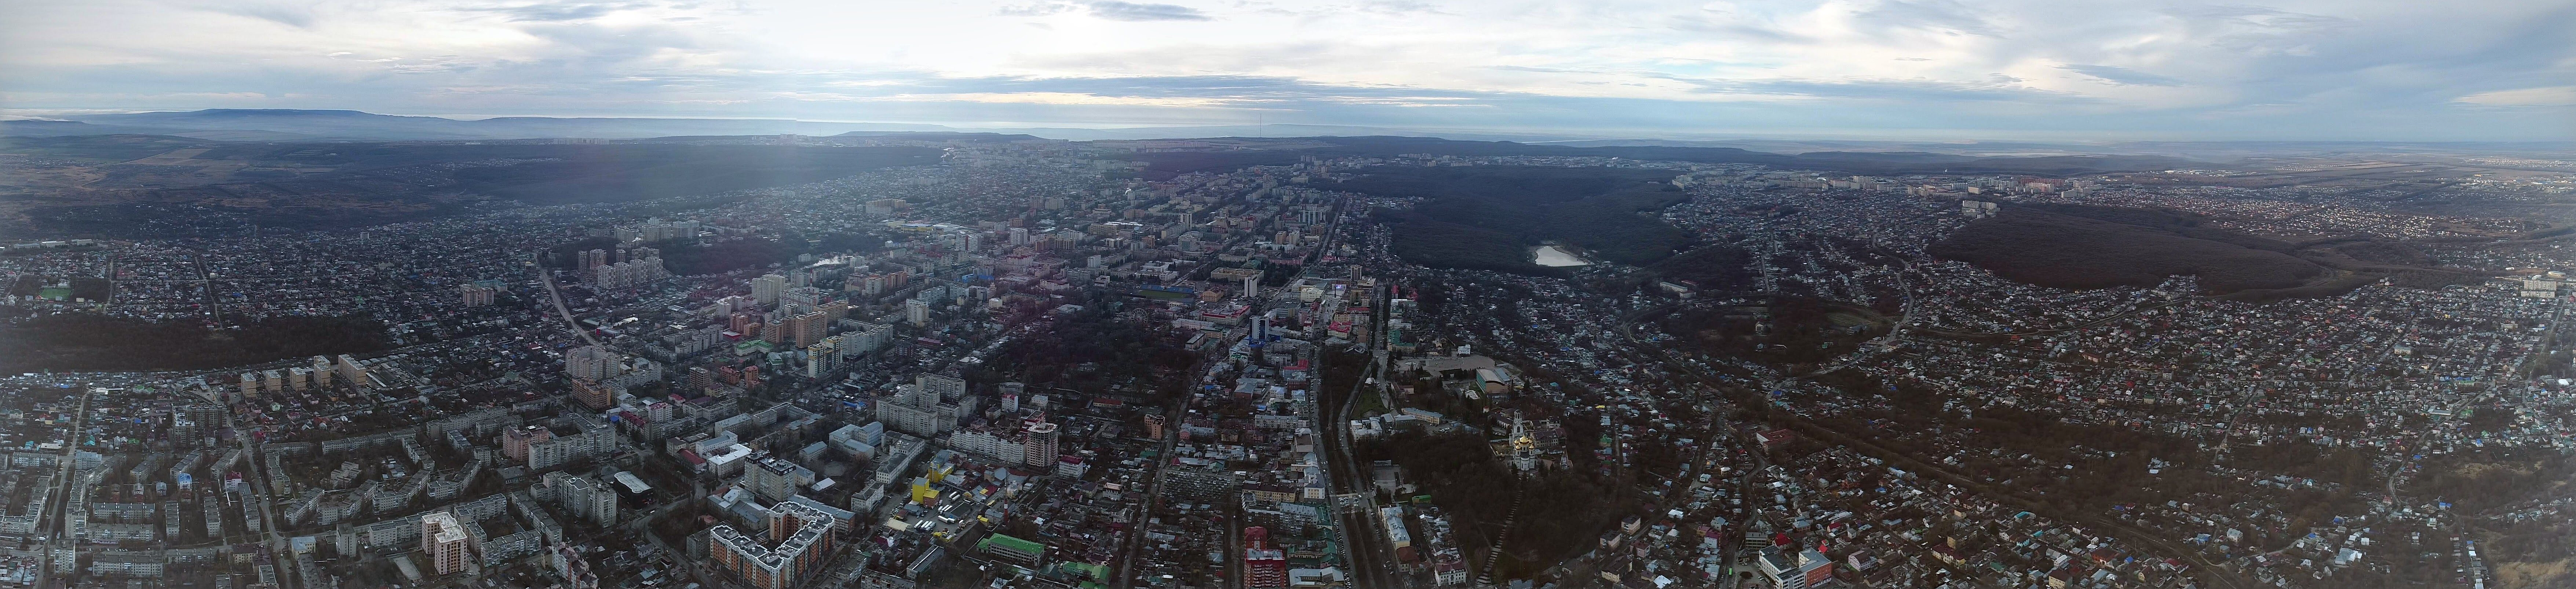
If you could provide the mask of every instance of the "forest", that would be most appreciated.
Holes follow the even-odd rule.
[[[2091,289],[2125,285],[2151,288],[2173,275],[2196,275],[2211,295],[2254,289],[2284,289],[2301,286],[2325,274],[2328,269],[2290,254],[2291,244],[2204,225],[2195,219],[2164,211],[2076,205],[2051,206],[2015,203],[1996,216],[1975,221],[1925,250],[1936,257],[1969,262],[2014,281],[2052,288]]]
[[[1662,318],[1667,333],[1692,334],[1705,353],[1721,357],[1740,357],[1775,365],[1801,367],[1820,363],[1850,352],[1861,343],[1883,334],[1889,329],[1883,319],[1866,316],[1864,311],[1809,297],[1779,296],[1768,300],[1768,320],[1732,307],[1696,307],[1683,309]],[[1767,333],[1758,336],[1754,325],[1766,321],[1771,325]]]
[[[58,314],[30,318],[0,328],[0,372],[47,370],[109,371],[198,370],[253,364],[281,359],[383,350],[390,346],[383,323],[360,317],[272,317],[222,330],[209,330],[196,323],[162,322],[88,314]]]
[[[1691,281],[1703,289],[1715,291],[1735,290],[1751,283],[1752,273],[1749,269],[1751,255],[1741,247],[1731,244],[1716,244],[1687,251],[1647,266],[1634,276],[1640,280]]]
[[[1565,275],[1562,269],[1539,266],[1533,263],[1529,248],[1511,234],[1411,215],[1393,217],[1392,230],[1397,237],[1391,244],[1391,251],[1402,258],[1433,267],[1484,270],[1532,275]]]
[[[1200,359],[1167,333],[1118,314],[1122,302],[1091,299],[1080,302],[1082,310],[1057,315],[1048,329],[1033,330],[1008,345],[978,369],[991,378],[1055,384],[1093,391],[1106,385],[1127,382],[1146,384],[1149,398],[1177,392],[1177,375],[1183,374]],[[1014,314],[1033,317],[1044,313],[1039,308],[1014,309]]]
[[[1547,240],[1573,245],[1594,259],[1640,265],[1662,260],[1689,242],[1685,233],[1649,213],[1688,198],[1668,183],[1671,172],[1610,168],[1567,168],[1524,166],[1406,167],[1373,167],[1365,177],[1339,183],[1336,189],[1389,197],[1423,199],[1414,209],[1382,215],[1396,224],[1395,250],[1410,260],[1430,266],[1542,273],[1530,261],[1529,249]]]
[[[788,246],[768,239],[746,238],[704,244],[676,241],[655,244],[668,270],[675,275],[695,275],[716,274],[746,268],[755,268],[788,261],[796,255]]]
[[[1453,156],[1537,156],[1610,157],[1643,160],[1707,163],[1755,163],[1791,169],[1830,170],[1866,174],[1945,173],[2023,173],[2056,176],[2088,173],[2171,169],[2195,162],[2165,156],[2096,156],[1984,157],[1917,152],[1812,152],[1793,154],[1762,152],[1730,147],[1664,146],[1581,146],[1389,136],[1332,136],[1328,137],[1275,138],[1280,148],[1243,151],[1176,151],[1135,153],[1124,158],[1148,163],[1146,177],[1158,179],[1192,171],[1233,168],[1249,165],[1287,165],[1299,162],[1301,157],[1393,157],[1403,154],[1427,154]]]
[[[1493,457],[1486,440],[1476,434],[1407,432],[1367,443],[1358,450],[1365,456],[1390,458],[1405,468],[1405,477],[1461,522],[1475,522],[1474,526],[1461,526],[1459,533],[1490,537],[1502,531],[1494,527],[1509,518],[1516,523],[1510,533],[1509,560],[1530,563],[1555,563],[1591,548],[1598,535],[1634,509],[1632,494],[1610,492],[1595,482],[1570,473],[1552,472],[1522,479]],[[1518,518],[1509,517],[1515,494],[1524,493]],[[1509,577],[1513,571],[1498,571]]]

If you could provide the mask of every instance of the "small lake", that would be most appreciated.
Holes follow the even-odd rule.
[[[1534,251],[1536,264],[1545,267],[1566,267],[1591,265],[1591,263],[1551,245],[1538,247]]]

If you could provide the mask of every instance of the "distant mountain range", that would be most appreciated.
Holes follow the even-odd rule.
[[[790,134],[813,136],[928,133],[968,140],[1002,141],[1040,139],[1079,141],[1215,138],[1414,137],[1473,142],[1510,142],[1552,148],[1728,148],[1781,154],[1864,153],[1888,155],[1867,157],[1880,162],[1908,159],[1901,154],[2010,158],[2108,156],[2164,156],[2204,162],[2229,162],[2263,157],[2396,158],[2457,157],[2489,154],[2576,159],[2576,142],[2526,143],[2417,143],[2272,141],[2256,142],[2156,142],[1886,141],[1712,137],[1700,139],[1645,139],[1534,133],[1301,124],[1137,127],[1121,128],[970,128],[929,124],[750,119],[566,117],[502,117],[474,120],[377,114],[351,110],[211,109],[204,110],[75,115],[0,121],[0,138],[116,135],[162,135],[214,141],[283,142],[318,141],[434,141],[563,138],[637,139]],[[1916,158],[1912,163],[1945,163],[1936,158]]]
[[[0,121],[0,133],[15,136],[153,134],[230,141],[429,140],[486,140],[552,138],[599,138],[624,139],[687,135],[831,134],[852,131],[950,131],[938,125],[871,123],[821,123],[780,119],[699,119],[500,117],[476,120],[461,120],[438,117],[386,115],[346,110],[210,109],[200,110],[66,116],[48,120]]]

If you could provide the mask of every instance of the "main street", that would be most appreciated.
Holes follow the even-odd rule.
[[[273,505],[276,493],[265,475],[266,469],[259,467],[265,462],[254,439],[258,437],[251,431],[244,430],[233,412],[227,411],[225,419],[226,427],[231,430],[242,451],[243,468],[256,474],[245,478],[250,491],[244,494],[244,500],[254,503],[259,509],[262,542],[273,565],[277,565],[277,578],[283,589],[291,589],[300,579],[290,582],[292,575],[286,574],[287,567],[273,560],[289,554],[284,537],[279,530],[284,524],[276,517]]]
[[[551,300],[552,305],[569,328],[591,345],[600,345],[600,341],[587,330],[582,328],[569,311],[549,271],[541,264],[532,264],[539,280],[546,289]]]
[[[89,415],[88,411],[90,404],[100,391],[84,385],[83,392],[71,425],[64,452],[59,458],[54,492],[59,498],[45,506],[44,519],[50,523],[41,532],[52,537],[49,544],[53,558],[72,557],[81,539],[74,537],[77,526],[72,525],[72,517],[86,517],[85,514],[72,513],[69,505],[79,498],[73,495],[84,487],[76,482],[77,472],[75,466]]]
[[[1356,417],[1353,413],[1361,395],[1380,394],[1372,382],[1384,376],[1386,356],[1377,350],[1377,338],[1382,329],[1372,329],[1366,341],[1354,347],[1370,353],[1367,367],[1354,378],[1348,391],[1323,391],[1319,396],[1324,403],[1320,412],[1325,418],[1317,425],[1329,451],[1318,455],[1330,480],[1327,488],[1334,496],[1335,521],[1342,531],[1343,549],[1358,587],[1396,587],[1400,585],[1392,570],[1396,565],[1392,553],[1379,529],[1374,489],[1351,447],[1347,425]],[[1384,324],[1389,286],[1381,284],[1371,289],[1368,295],[1377,326]],[[1356,505],[1344,507],[1345,496],[1355,497]],[[1319,371],[1328,372],[1333,368],[1319,364]]]

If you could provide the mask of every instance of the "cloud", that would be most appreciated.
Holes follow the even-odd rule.
[[[258,19],[301,29],[310,29],[317,18],[310,8],[277,4],[248,4],[246,5],[220,6],[209,9],[216,12]]]
[[[2470,105],[2506,107],[2545,107],[2576,106],[2576,86],[2556,86],[2484,92],[2459,97],[2453,102]]]
[[[511,22],[564,22],[594,19],[615,12],[636,7],[630,4],[560,3],[541,3],[515,6],[469,9],[476,11],[505,14]]]
[[[2119,85],[2158,86],[2177,86],[2184,85],[2182,81],[2172,78],[2115,66],[2102,65],[2068,64],[2057,67]]]
[[[1084,4],[1093,16],[1108,20],[1132,22],[1161,21],[1204,21],[1212,19],[1195,8],[1169,4],[1134,3],[1111,0],[1094,0]]]
[[[1079,7],[1068,2],[1039,2],[1026,4],[1006,5],[996,10],[996,14],[1000,16],[1025,17],[1036,17],[1049,16],[1077,10]]]
[[[2566,3],[2501,3],[2468,10],[2394,0],[2243,6],[2232,0],[2148,0],[2067,10],[2053,0],[1752,0],[1681,4],[1518,0],[972,0],[919,3],[769,0],[760,3],[686,0],[19,0],[0,32],[0,104],[25,109],[253,107],[358,109],[387,112],[787,117],[1048,122],[1080,126],[1228,121],[1257,109],[1272,122],[1586,130],[1952,129],[1961,134],[2080,133],[2248,138],[2513,138],[2565,132],[2531,107],[2569,106],[2576,56]],[[1127,23],[1175,23],[1144,36]]]
[[[1056,0],[1043,2],[1005,5],[995,10],[995,15],[1010,17],[1042,17],[1072,13],[1082,13],[1105,20],[1132,22],[1173,21],[1206,21],[1214,19],[1197,9],[1173,4],[1135,3],[1112,0]]]
[[[1857,14],[1855,20],[1889,30],[1907,29],[1961,33],[1984,36],[1997,36],[2003,30],[1963,4],[1948,0],[1931,0],[1922,2],[1887,1],[1870,10]]]

